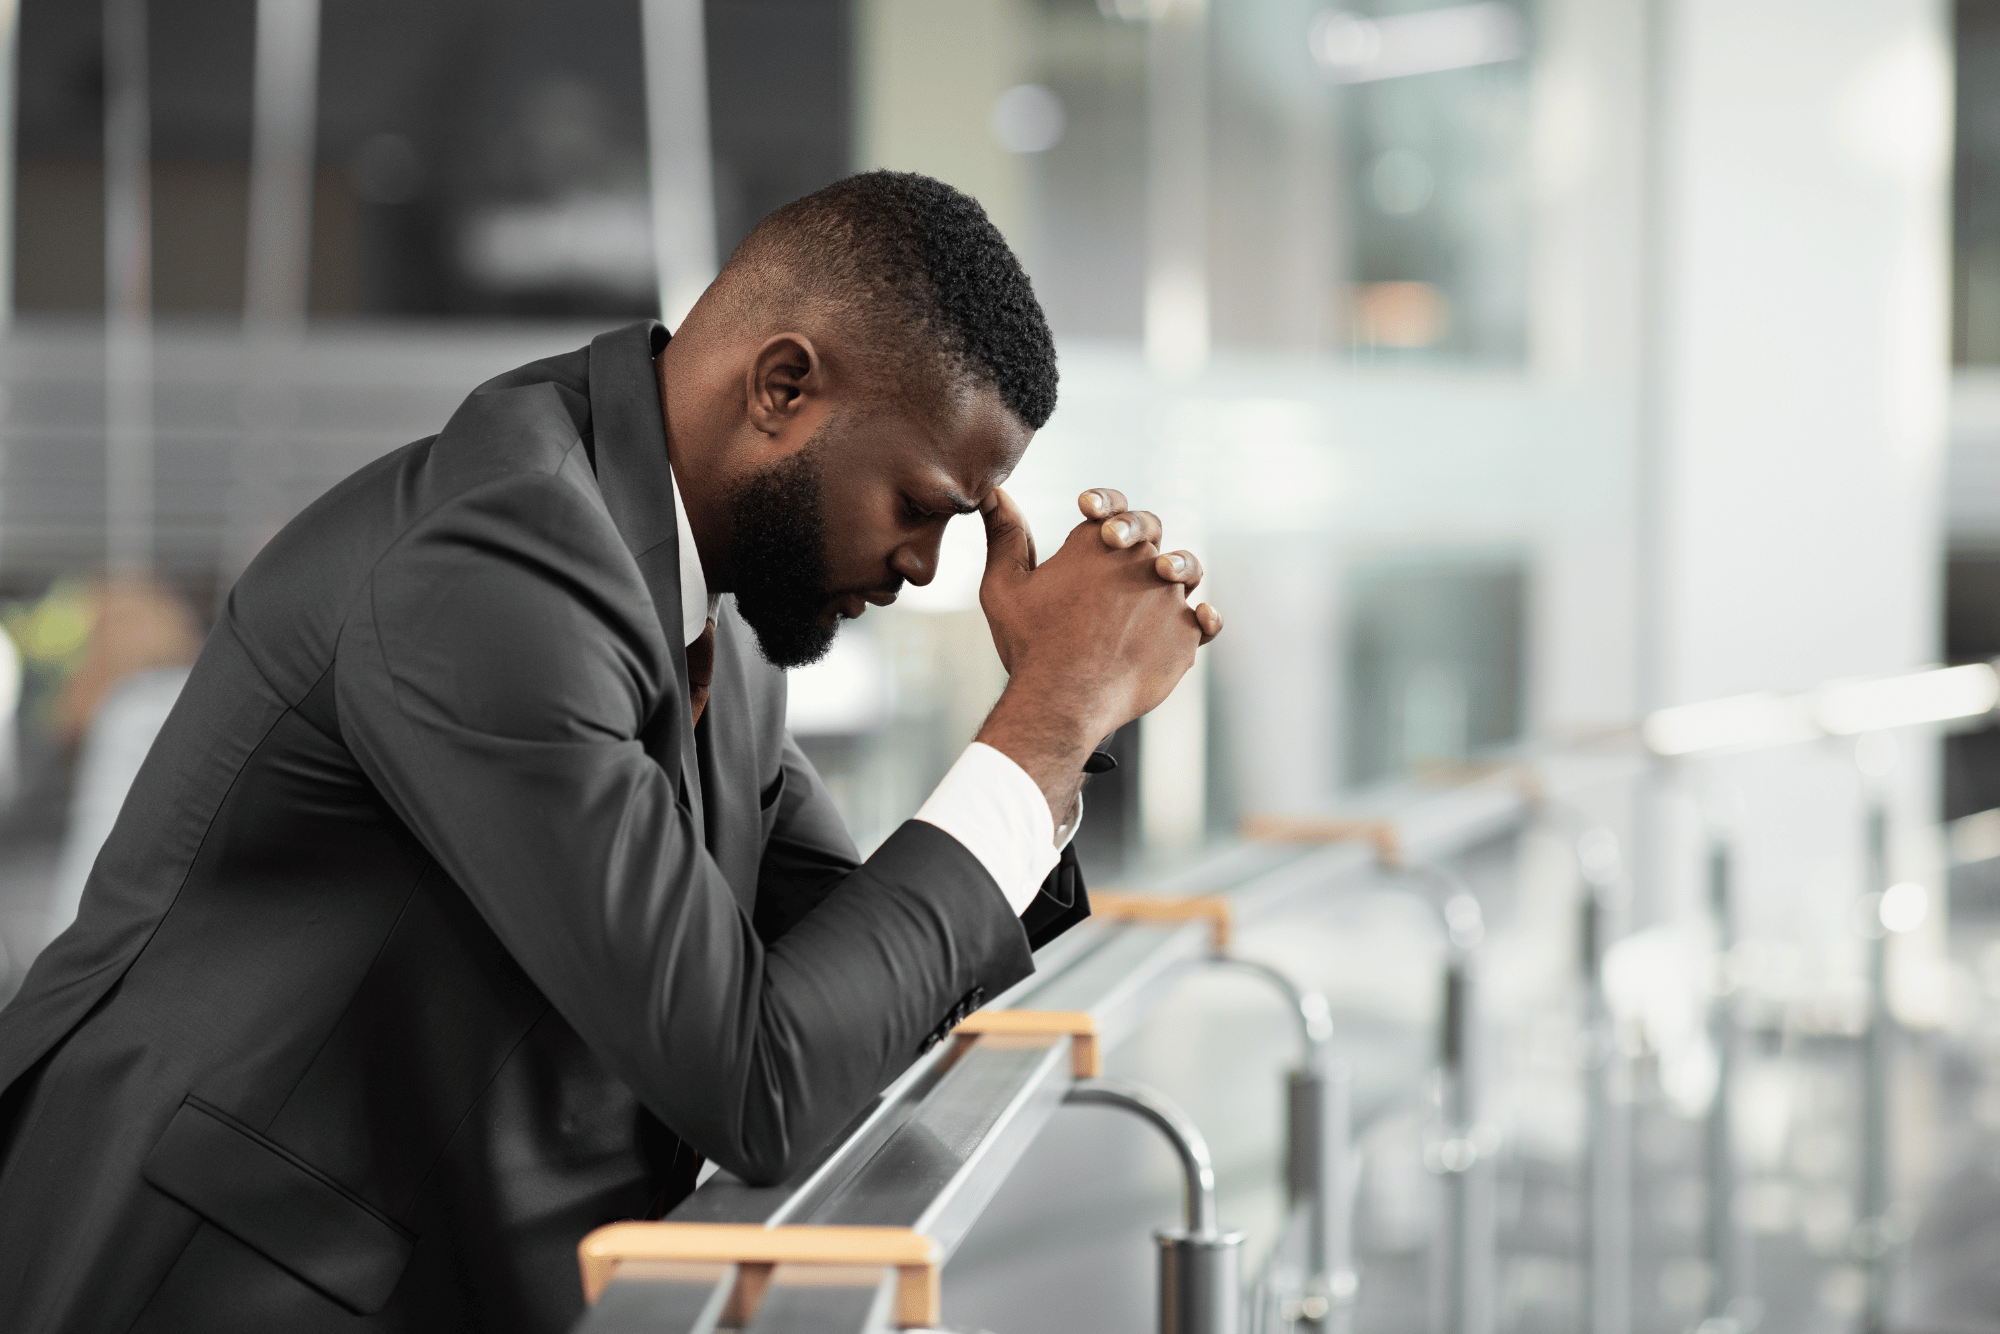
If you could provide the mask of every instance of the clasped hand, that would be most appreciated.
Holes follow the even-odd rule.
[[[1083,518],[1052,557],[1038,562],[1031,533],[1017,505],[997,488],[982,510],[989,546],[980,599],[1010,684],[978,737],[1016,760],[1043,788],[1059,821],[1073,799],[1081,760],[1099,739],[1160,704],[1193,664],[1195,651],[1221,632],[1221,616],[1206,603],[1191,607],[1187,599],[1203,578],[1199,560],[1189,551],[1162,552],[1163,527],[1154,513],[1131,510],[1120,492],[1098,487],[1079,496]]]

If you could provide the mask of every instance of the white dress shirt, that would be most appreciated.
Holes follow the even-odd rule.
[[[988,871],[1017,915],[1030,905],[1081,821],[1081,799],[1059,842],[1047,801],[1039,786],[1008,755],[976,741],[966,749],[913,817],[938,827],[961,843]],[[719,603],[719,595],[709,593],[678,482],[673,481],[681,575],[681,596],[685,642],[691,644],[700,636]]]

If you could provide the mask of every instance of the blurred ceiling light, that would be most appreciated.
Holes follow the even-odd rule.
[[[1886,931],[1899,934],[1912,931],[1922,924],[1928,912],[1928,895],[1923,886],[1912,881],[1893,885],[1880,895],[1878,910],[1881,925]]]
[[[1483,3],[1375,18],[1340,10],[1324,10],[1312,19],[1307,40],[1314,60],[1337,83],[1359,83],[1501,62],[1518,58],[1525,50],[1522,23],[1514,9],[1502,3]]]
[[[1435,177],[1428,163],[1421,156],[1406,148],[1393,148],[1380,155],[1370,172],[1371,189],[1377,203],[1386,213],[1397,216],[1407,216],[1421,211],[1433,198],[1435,187]]]
[[[1763,692],[1658,710],[1646,719],[1641,731],[1648,748],[1662,757],[1790,744],[1814,739],[1821,735],[1807,699]]]
[[[636,190],[626,193],[581,193],[546,202],[498,205],[481,210],[471,218],[462,238],[461,261],[472,276],[499,290],[578,286],[637,296],[654,292],[655,274],[650,202],[646,195]]]
[[[1443,293],[1429,283],[1399,281],[1364,284],[1357,289],[1354,308],[1356,341],[1366,346],[1412,349],[1430,346],[1440,341],[1449,327],[1449,304]]]
[[[1013,153],[1030,154],[1045,152],[1060,143],[1066,130],[1066,110],[1060,97],[1050,88],[1037,84],[1023,84],[1007,89],[994,102],[990,117],[991,134],[1003,149]]]
[[[2000,679],[1991,665],[1980,663],[1953,668],[1929,670],[1881,680],[1831,685],[1816,692],[1815,715],[1820,728],[1833,735],[1850,735],[1979,715],[1989,712],[2000,699]]]

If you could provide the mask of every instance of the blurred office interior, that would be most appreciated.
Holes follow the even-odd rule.
[[[0,514],[0,998],[67,921],[120,796],[234,578],[285,520],[363,462],[437,429],[475,383],[637,317],[676,316],[765,212],[859,168],[922,170],[975,194],[1025,260],[1059,339],[1062,402],[1010,485],[1047,547],[1061,541],[1083,487],[1117,485],[1202,557],[1229,628],[1165,706],[1112,740],[1120,768],[1092,783],[1081,837],[1093,885],[1147,888],[1255,844],[1317,839],[1461,792],[1526,792],[1529,811],[1442,858],[1479,900],[1486,1255],[1475,1322],[1457,1305],[1438,1165],[1440,974],[1456,945],[1397,859],[1243,935],[1238,948],[1323,988],[1353,1086],[1360,1168],[1350,1329],[1709,1333],[2000,1330],[2000,738],[1975,678],[1967,706],[1924,704],[1921,669],[2000,656],[2000,2],[1985,0],[947,0],[0,0]],[[1053,1120],[944,1272],[946,1322],[1000,1333],[1153,1328],[1149,1232],[1176,1212],[1170,1155],[1118,1120],[1076,1110]],[[792,721],[866,850],[908,816],[972,734],[1004,681],[976,604],[983,538],[974,519],[952,524],[938,580],[847,627],[827,660],[793,675]],[[1253,1272],[1284,1232],[1279,1094],[1288,1036],[1251,982],[1191,976],[1109,1063],[1170,1093],[1204,1127]],[[1849,724],[1841,690],[1907,675],[1912,708]],[[1620,1144],[1606,1150],[1584,1074],[1606,1069]]]

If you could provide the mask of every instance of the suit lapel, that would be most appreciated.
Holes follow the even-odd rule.
[[[589,383],[595,463],[600,493],[645,581],[668,644],[676,686],[649,723],[644,742],[656,761],[679,775],[682,795],[699,827],[706,829],[700,771],[689,711],[689,684],[681,603],[678,540],[669,456],[653,358],[669,336],[658,322],[646,321],[598,336],[590,346]]]
[[[761,827],[761,760],[778,755],[783,714],[782,700],[771,699],[770,669],[763,664],[734,612],[732,599],[724,598],[717,619],[715,671],[710,701],[697,732],[697,746],[706,813],[705,832],[709,849],[746,914],[754,914],[759,873],[767,830]]]

